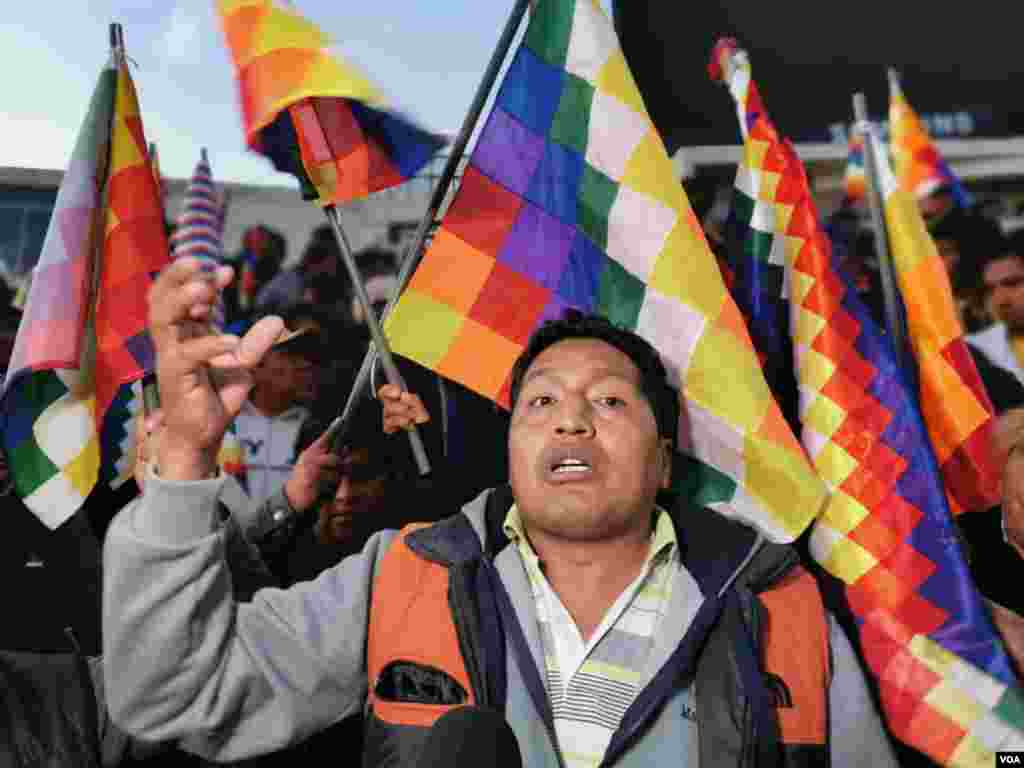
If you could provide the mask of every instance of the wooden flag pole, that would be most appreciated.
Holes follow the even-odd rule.
[[[405,255],[398,275],[396,290],[389,300],[381,317],[381,322],[390,313],[422,258],[423,247],[456,174],[459,165],[496,81],[499,73],[531,0],[517,0],[483,76],[477,91],[433,193],[426,212]],[[328,429],[334,439],[343,439],[345,429],[357,402],[365,395],[377,355],[375,344],[371,343],[355,379],[342,413],[332,422]]]
[[[341,259],[347,270],[355,291],[356,298],[362,308],[371,337],[372,343],[380,357],[388,382],[402,389],[406,389],[369,298],[342,224],[340,213],[335,205],[325,207],[325,213],[332,227],[340,249]],[[421,475],[428,475],[432,470],[418,429],[414,426],[407,432],[417,467]]]
[[[869,121],[864,93],[857,93],[852,97],[856,123],[854,129],[864,137],[864,157],[866,184],[866,193],[878,257],[883,293],[886,329],[891,339],[896,359],[905,375],[914,370],[908,364],[907,334],[895,272],[890,250],[883,210],[883,200],[879,181],[878,160],[875,154],[877,144],[874,139],[873,128]]]

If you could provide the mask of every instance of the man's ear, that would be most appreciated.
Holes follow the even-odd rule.
[[[673,454],[672,441],[668,438],[662,438],[659,440],[662,458],[662,476],[660,486],[661,490],[667,490],[671,488],[672,482]]]

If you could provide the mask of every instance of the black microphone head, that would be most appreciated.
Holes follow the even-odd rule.
[[[481,766],[494,766],[498,768],[522,768],[523,764],[518,742],[512,729],[501,714],[492,710],[473,706],[466,706],[451,710],[436,721],[430,731],[416,764],[417,768],[467,768]]]

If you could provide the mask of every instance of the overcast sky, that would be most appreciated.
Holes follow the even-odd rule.
[[[202,145],[208,148],[216,179],[263,184],[290,184],[288,178],[275,173],[266,161],[245,151],[232,68],[211,0],[31,0],[6,4],[0,24],[0,71],[4,72],[0,118],[0,166],[65,168],[96,79],[108,58],[108,24],[116,20],[123,25],[148,140],[157,142],[162,173],[173,178],[190,176]],[[296,0],[300,11],[324,29],[350,61],[359,65],[388,96],[392,103],[433,131],[457,132],[511,7],[510,0]]]

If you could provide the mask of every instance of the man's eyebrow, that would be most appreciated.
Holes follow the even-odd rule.
[[[638,382],[625,373],[609,368],[604,368],[594,371],[593,380],[598,381],[613,378],[628,383],[633,386],[638,386]],[[531,370],[524,378],[523,383],[524,386],[531,381],[540,378],[548,378],[554,380],[558,380],[562,378],[559,374],[557,369],[549,367],[543,367]]]
[[[1024,282],[1024,275],[1017,275],[1013,276],[1005,277],[995,281],[984,281],[984,288],[991,289],[999,286],[1010,285],[1015,285],[1021,282]]]
[[[551,375],[551,368],[537,368],[539,369],[534,369],[528,372],[524,378],[523,383],[524,385],[529,382],[537,378],[548,377]]]

